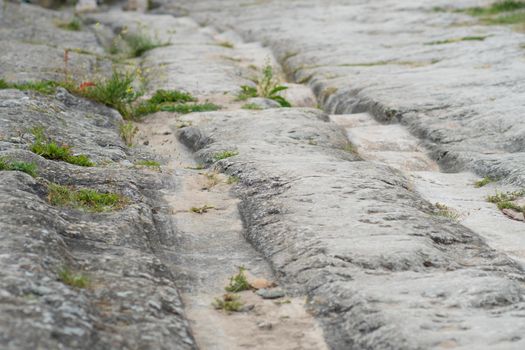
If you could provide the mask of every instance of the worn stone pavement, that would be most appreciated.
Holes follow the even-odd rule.
[[[307,307],[322,325],[326,342],[331,349],[523,349],[525,328],[524,273],[521,264],[487,242],[483,235],[455,221],[440,216],[404,172],[388,164],[363,159],[348,149],[347,132],[320,109],[299,108],[244,112],[234,100],[240,84],[249,83],[254,64],[259,66],[272,51],[292,81],[307,83],[317,95],[321,107],[329,114],[368,112],[380,121],[405,125],[446,171],[468,169],[483,175],[496,175],[512,185],[522,185],[520,98],[523,85],[520,44],[523,37],[507,28],[463,24],[473,19],[465,15],[431,12],[431,8],[449,1],[284,1],[182,1],[154,10],[165,15],[102,13],[84,18],[92,26],[80,33],[57,31],[52,18],[67,15],[24,5],[11,7],[11,16],[0,18],[0,44],[10,54],[0,57],[0,78],[15,82],[30,79],[62,79],[64,50],[72,43],[89,46],[91,53],[73,52],[69,69],[83,75],[107,74],[112,65],[101,43],[122,25],[139,26],[171,40],[171,44],[151,51],[129,65],[139,64],[148,78],[148,93],[160,88],[180,88],[225,106],[224,111],[169,116],[167,125],[201,162],[240,179],[233,192],[238,198],[245,238],[271,267],[280,284],[290,296],[307,297]],[[173,191],[177,178],[133,168],[134,160],[155,157],[146,147],[127,148],[118,137],[119,113],[60,91],[54,96],[3,89],[0,95],[0,154],[35,160],[42,169],[38,180],[17,172],[0,172],[2,253],[0,343],[9,349],[46,348],[115,349],[195,348],[192,325],[187,322],[178,290],[187,286],[177,273],[176,260],[165,256],[184,239],[160,194]],[[87,214],[50,206],[46,200],[45,181],[116,191],[133,199],[133,204],[113,214]],[[52,136],[104,165],[88,170],[44,159],[26,151],[32,139],[22,131],[36,124],[47,126]],[[69,288],[56,280],[56,271],[66,263],[91,274],[97,287],[85,291]],[[457,43],[436,47],[424,43],[467,35],[488,35],[484,41]],[[215,163],[215,153],[234,149],[238,155]],[[233,50],[218,45],[222,41],[232,42]],[[453,6],[480,3],[470,0]],[[180,129],[180,122],[193,126]],[[174,18],[166,14],[192,16]]]

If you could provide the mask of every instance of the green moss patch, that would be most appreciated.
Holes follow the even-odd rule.
[[[96,165],[85,155],[73,155],[70,146],[66,145],[60,145],[55,141],[45,137],[43,128],[36,128],[32,130],[35,140],[30,149],[34,153],[39,155],[47,159],[62,161],[72,164],[86,167],[90,167]]]
[[[103,212],[121,209],[128,201],[121,195],[113,193],[102,193],[92,189],[79,189],[77,190],[71,187],[58,185],[59,184],[50,184],[48,187],[48,200],[53,205],[65,207],[70,207],[85,210],[91,212]]]

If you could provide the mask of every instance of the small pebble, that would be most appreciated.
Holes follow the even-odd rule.
[[[257,323],[258,328],[260,329],[267,330],[271,330],[273,327],[272,323],[265,321],[261,321]]]
[[[285,294],[283,290],[279,288],[276,288],[272,289],[261,289],[256,292],[256,294],[260,296],[264,299],[275,299],[280,298],[285,296]]]

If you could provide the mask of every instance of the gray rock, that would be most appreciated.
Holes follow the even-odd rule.
[[[247,104],[253,104],[257,106],[261,109],[279,108],[281,107],[279,103],[273,100],[265,98],[258,97],[256,98],[251,98],[246,101]]]
[[[433,216],[431,204],[424,201],[412,191],[408,181],[400,173],[382,165],[361,161],[355,155],[342,151],[347,141],[343,130],[328,122],[326,116],[318,111],[302,109],[273,109],[256,113],[244,112],[206,113],[192,116],[193,125],[208,142],[197,153],[204,162],[212,162],[214,153],[234,146],[240,154],[216,163],[225,172],[239,176],[242,180],[236,189],[241,199],[240,207],[246,227],[246,237],[269,260],[280,278],[279,283],[296,293],[308,294],[310,307],[322,322],[327,341],[332,349],[360,348],[419,349],[448,343],[451,338],[456,343],[482,349],[487,344],[509,345],[507,339],[515,339],[509,347],[518,349],[523,346],[521,317],[525,308],[521,295],[525,292],[519,281],[525,277],[520,267],[512,260],[488,247],[480,237],[459,224]],[[193,141],[189,148],[201,144],[199,138],[180,138]]]
[[[256,291],[256,294],[260,296],[264,299],[276,299],[281,298],[285,296],[285,292],[281,289],[279,288],[274,288],[270,289],[260,289]]]

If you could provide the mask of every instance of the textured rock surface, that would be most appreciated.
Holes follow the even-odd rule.
[[[162,248],[174,245],[175,232],[157,191],[170,185],[166,176],[156,172],[135,169],[132,165],[135,160],[151,156],[138,149],[130,150],[120,139],[118,128],[123,119],[117,112],[71,95],[61,88],[53,96],[9,89],[0,91],[0,157],[11,160],[33,162],[38,165],[38,176],[34,178],[24,173],[15,171],[0,171],[0,340],[2,349],[27,349],[34,348],[57,349],[193,349],[195,345],[186,320],[174,277],[164,263]],[[0,60],[0,78],[16,82],[63,77],[60,68],[64,45],[87,43],[94,46],[94,51],[103,52],[90,31],[72,32],[58,30],[53,23],[56,13],[29,6],[9,3],[0,24],[3,48]],[[48,182],[121,194],[128,199],[128,204],[118,211],[95,213],[50,205],[48,198]],[[96,167],[85,168],[63,162],[47,160],[29,151],[34,138],[29,131],[34,127],[44,127],[47,136],[72,147],[74,154],[84,154],[97,163]],[[72,287],[60,281],[57,275],[64,267],[90,278],[89,286],[83,289]],[[45,46],[29,41],[40,37],[47,42]],[[85,55],[88,63],[95,59],[93,55]],[[80,68],[73,59],[72,66]],[[49,57],[56,54],[56,60]]]
[[[432,207],[411,190],[408,181],[397,172],[387,167],[358,160],[353,154],[342,151],[347,141],[342,130],[327,121],[327,117],[318,111],[294,109],[257,112],[209,113],[191,117],[197,127],[181,129],[180,139],[198,151],[203,160],[210,162],[217,151],[236,150],[240,155],[218,162],[223,170],[242,179],[238,189],[242,201],[241,208],[247,229],[246,236],[271,262],[283,285],[299,293],[308,293],[313,311],[324,321],[325,337],[333,349],[419,349],[447,347],[484,348],[522,348],[524,340],[521,335],[524,329],[523,272],[512,260],[488,247],[476,234],[450,220],[434,215]]]
[[[225,30],[236,30],[249,40],[260,41],[270,46],[295,80],[308,83],[320,98],[325,109],[333,113],[347,113],[370,112],[378,119],[389,122],[398,121],[406,125],[417,135],[423,138],[441,164],[452,170],[470,168],[483,175],[506,178],[509,182],[525,185],[524,127],[522,122],[525,73],[523,62],[523,34],[514,32],[509,27],[483,26],[467,14],[432,11],[435,6],[463,7],[485,5],[491,1],[464,0],[460,1],[387,0],[375,1],[318,1],[314,0],[247,2],[242,6],[235,0],[227,1],[178,1],[202,22],[211,23]],[[440,45],[428,45],[436,41],[466,37],[467,36],[487,37],[482,41],[461,41]]]

